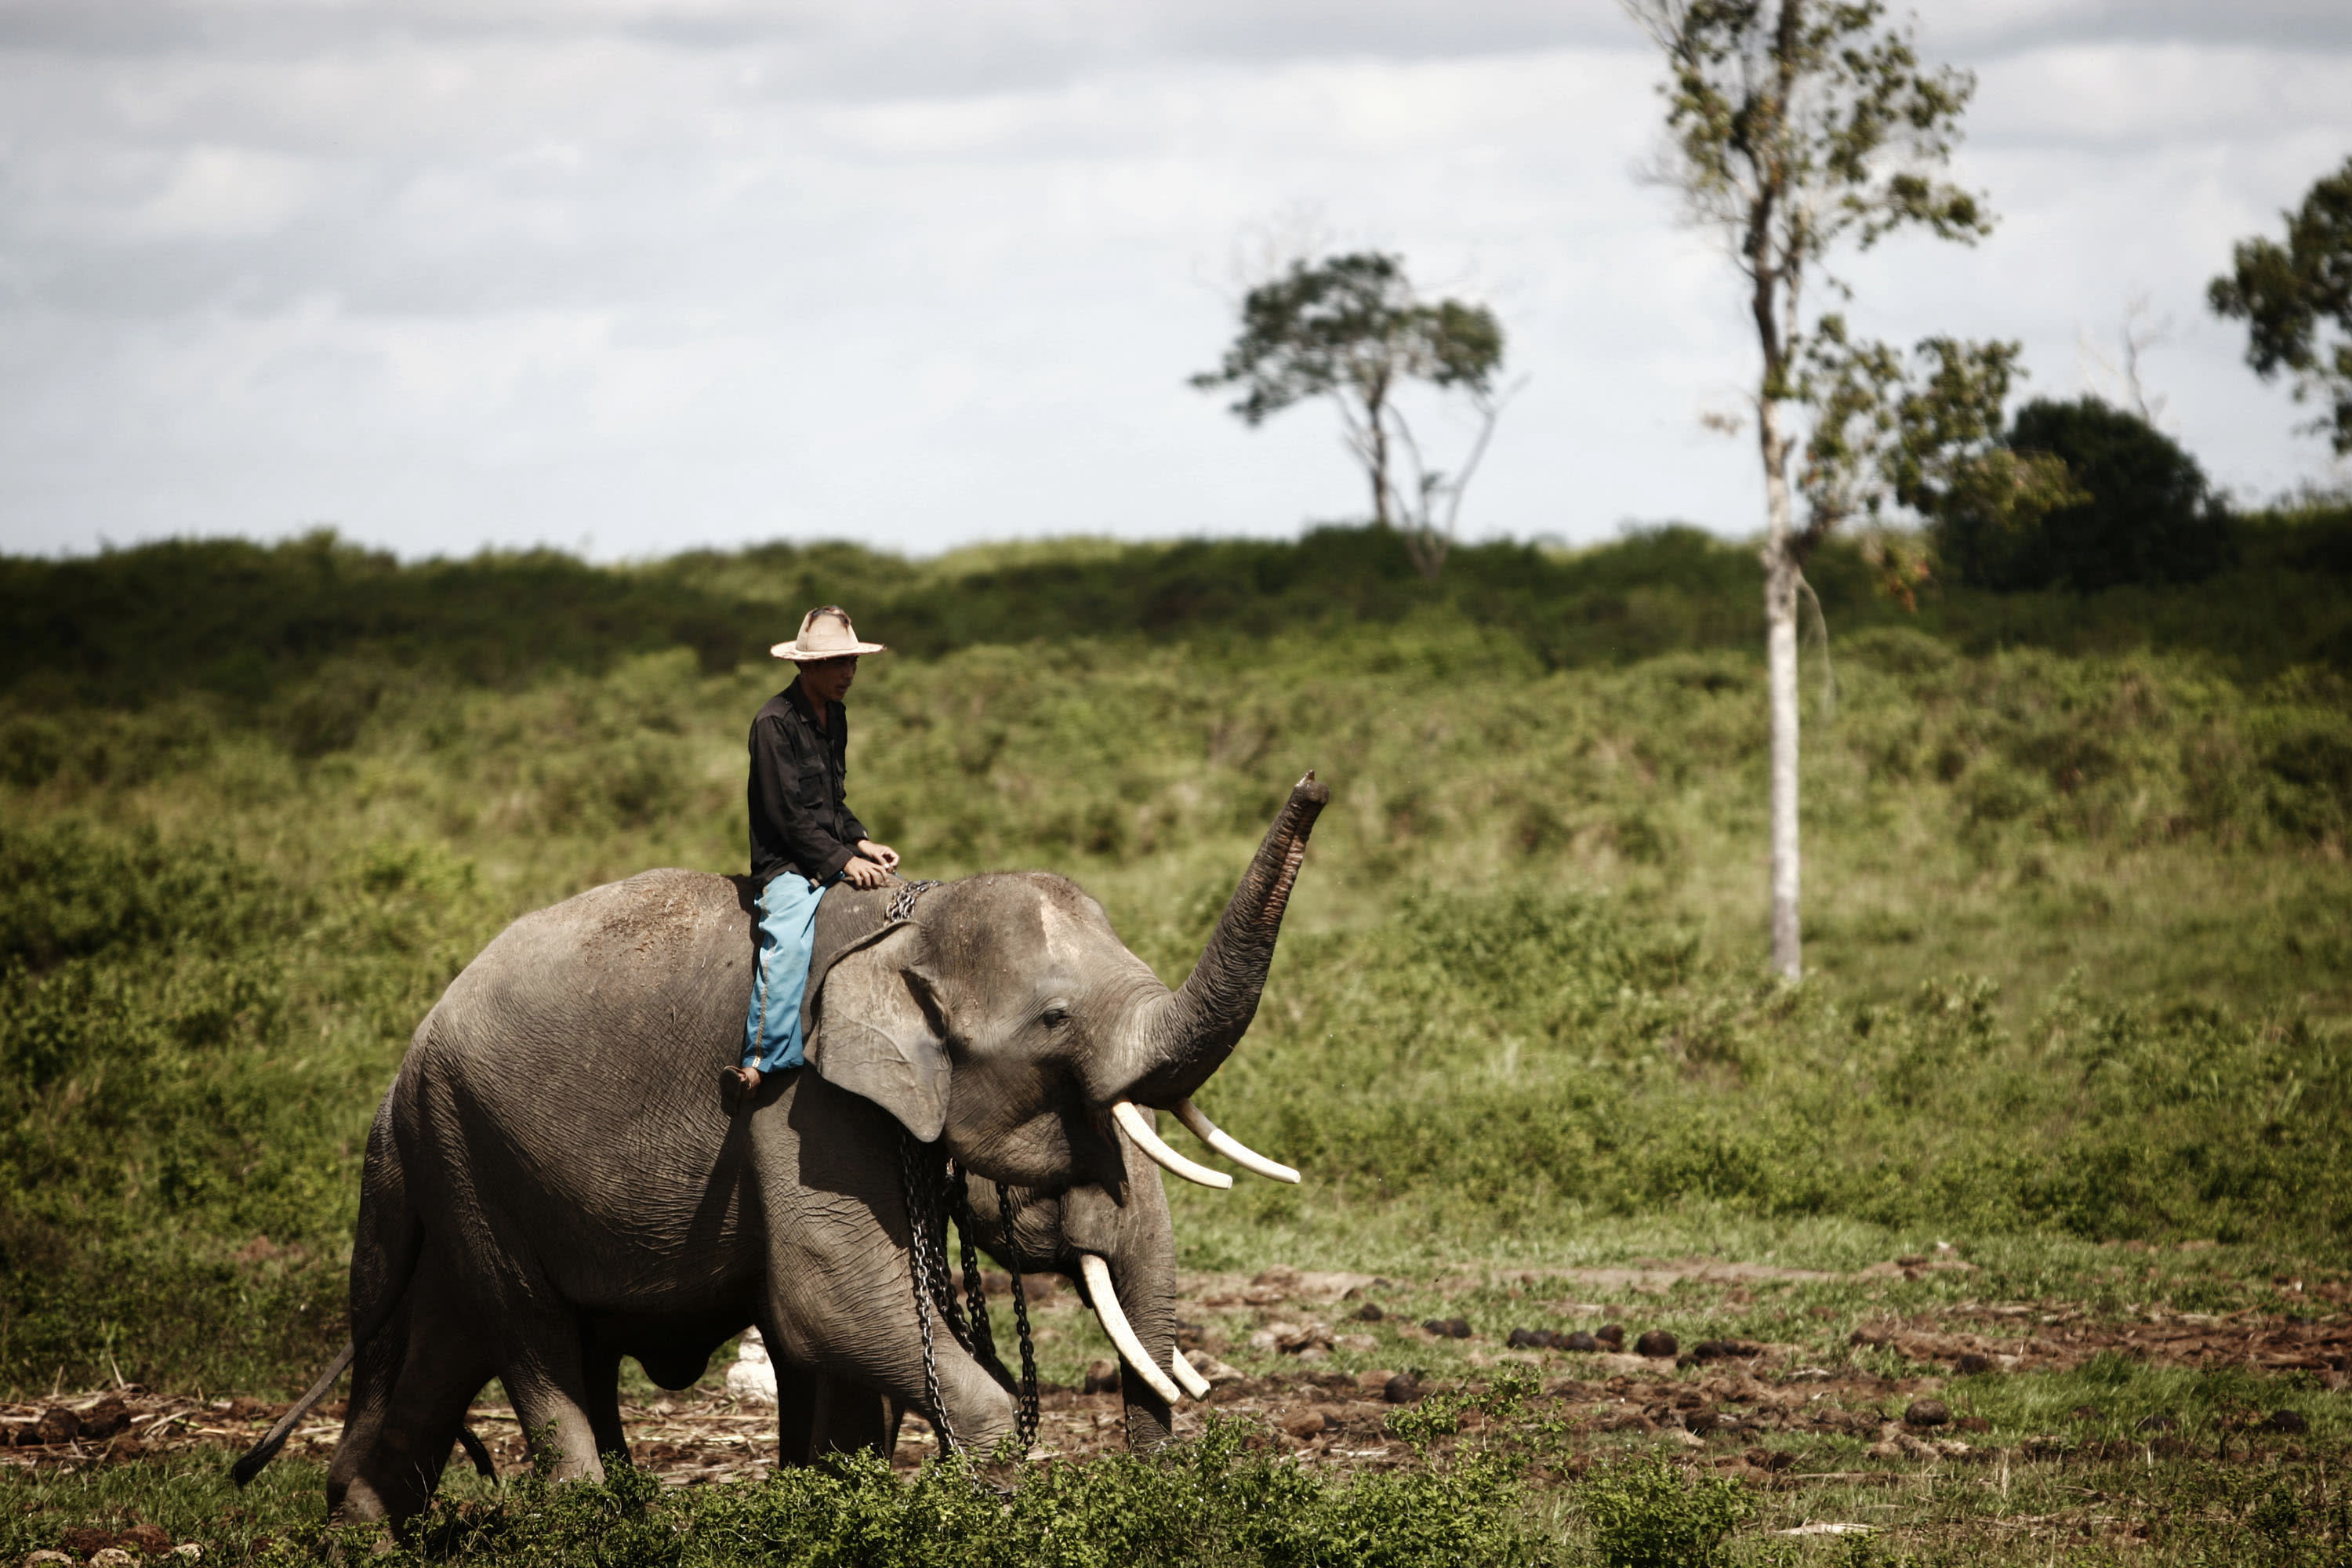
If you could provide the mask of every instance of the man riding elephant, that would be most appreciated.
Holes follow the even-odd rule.
[[[807,612],[793,640],[773,646],[772,656],[798,664],[797,678],[760,709],[750,729],[748,799],[751,879],[758,888],[757,956],[741,1062],[730,1074],[742,1093],[756,1093],[764,1075],[803,1065],[802,1013],[817,907],[824,889],[838,881],[864,890],[885,886],[899,864],[897,850],[871,839],[845,800],[847,734],[844,700],[856,677],[859,657],[887,652],[885,645],[860,641],[845,609],[830,605]]]
[[[633,1357],[665,1388],[691,1384],[715,1348],[750,1324],[809,1396],[779,1425],[787,1456],[882,1441],[887,1409],[913,1409],[982,1452],[1016,1428],[1015,1394],[952,1337],[929,1332],[914,1240],[934,1224],[920,1197],[952,1163],[970,1179],[982,1244],[1051,1268],[1072,1264],[1121,1352],[1131,1440],[1161,1441],[1185,1374],[1173,1352],[1172,1253],[1163,1205],[1139,1182],[1137,1159],[1215,1186],[1232,1182],[1167,1148],[1152,1121],[1165,1109],[1230,1160],[1283,1180],[1297,1174],[1248,1153],[1203,1119],[1190,1100],[1235,1047],[1254,1016],[1309,834],[1328,793],[1310,773],[1289,792],[1188,980],[1173,992],[1119,942],[1095,900],[1050,873],[988,873],[928,889],[838,888],[820,904],[816,945],[824,959],[803,1007],[805,1065],[723,1100],[716,1079],[740,1058],[754,984],[752,931],[762,889],[746,879],[655,870],[519,919],[459,974],[419,1026],[369,1136],[352,1265],[352,1345],[236,1471],[249,1479],[349,1365],[352,1390],[327,1485],[333,1519],[407,1518],[430,1500],[476,1394],[495,1377],[557,1479],[602,1475],[601,1454],[625,1449],[614,1391],[620,1358]],[[991,1194],[1021,1194],[1018,1246]]]

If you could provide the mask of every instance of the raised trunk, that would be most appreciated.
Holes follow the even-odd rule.
[[[1189,1097],[1223,1062],[1252,1022],[1271,962],[1282,918],[1314,824],[1330,794],[1310,773],[1297,784],[1258,848],[1195,967],[1181,988],[1139,1014],[1121,1067],[1102,1099],[1125,1098],[1163,1109]]]
[[[1769,395],[1759,401],[1759,428],[1767,485],[1769,528],[1764,552],[1770,748],[1770,873],[1772,964],[1784,980],[1801,980],[1799,795],[1800,716],[1798,677],[1797,595],[1800,577],[1786,470],[1787,442],[1779,426],[1777,403]]]

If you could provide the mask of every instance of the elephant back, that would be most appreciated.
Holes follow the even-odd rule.
[[[506,1080],[520,1073],[589,1079],[605,1093],[636,1083],[652,1089],[687,1074],[707,1099],[709,1075],[731,1063],[738,1052],[751,984],[755,893],[747,879],[663,868],[598,887],[514,921],[453,982],[419,1031],[411,1051],[467,1079]]]

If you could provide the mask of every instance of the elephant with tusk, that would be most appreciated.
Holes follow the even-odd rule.
[[[235,1470],[249,1479],[348,1363],[354,1380],[327,1485],[331,1519],[408,1518],[431,1499],[474,1394],[497,1377],[560,1478],[601,1476],[600,1454],[625,1450],[615,1393],[620,1359],[634,1355],[661,1386],[686,1387],[725,1339],[756,1323],[778,1368],[786,1458],[884,1440],[887,1408],[918,1409],[983,1450],[1014,1427],[1013,1393],[946,1334],[927,1370],[912,1282],[913,1228],[901,1156],[908,1140],[967,1173],[985,1246],[1077,1275],[1127,1361],[1130,1441],[1164,1441],[1181,1382],[1172,1339],[1172,1246],[1157,1168],[1230,1185],[1164,1144],[1147,1108],[1169,1110],[1235,1163],[1284,1180],[1297,1173],[1240,1148],[1189,1104],[1252,1022],[1310,832],[1329,793],[1310,773],[1289,792],[1190,977],[1172,993],[1118,941],[1099,906],[1067,880],[1043,873],[991,873],[927,889],[833,889],[819,907],[818,962],[808,986],[808,1068],[774,1076],[748,1101],[723,1097],[719,1080],[737,1055],[751,983],[752,901],[742,879],[662,870],[597,889],[514,922],[457,977],[419,1027],[370,1132],[352,1269],[352,1342],[341,1359]],[[994,1195],[1000,1184],[1035,1199],[1007,1237]]]

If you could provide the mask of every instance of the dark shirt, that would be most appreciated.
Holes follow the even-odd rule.
[[[762,886],[780,872],[793,871],[821,882],[833,879],[856,855],[857,842],[871,837],[845,804],[846,719],[843,704],[828,702],[825,729],[817,728],[813,707],[796,681],[765,703],[755,716],[749,734],[750,768],[748,788],[751,877]]]

